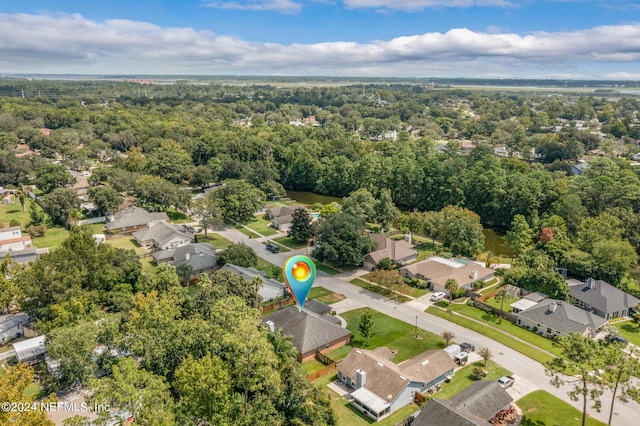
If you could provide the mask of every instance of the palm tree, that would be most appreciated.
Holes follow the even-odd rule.
[[[181,277],[182,283],[185,287],[189,285],[189,280],[193,269],[192,266],[186,263],[184,263],[180,265],[176,268],[177,275]]]
[[[446,330],[441,335],[441,336],[445,341],[445,346],[449,346],[449,343],[453,340],[455,336],[453,332]]]
[[[509,293],[507,291],[505,287],[503,287],[494,295],[495,299],[500,301],[501,302],[500,309],[501,312],[500,317],[502,317],[504,301],[509,297]]]
[[[453,293],[457,290],[459,286],[457,282],[454,278],[449,278],[445,283],[445,287],[444,285],[445,290],[449,292],[449,296],[450,304],[452,301],[452,297]]]
[[[500,263],[499,262],[499,257],[494,253],[490,250],[487,250],[487,251],[480,253],[477,259],[477,260],[486,262],[485,263],[485,267],[490,268],[494,264]]]

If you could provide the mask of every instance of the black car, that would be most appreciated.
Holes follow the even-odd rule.
[[[462,352],[467,352],[467,353],[476,351],[475,350],[475,346],[469,343],[468,343],[464,342],[466,343],[461,343],[460,346]]]
[[[607,334],[605,337],[605,341],[608,343],[619,343],[624,344],[629,343],[627,339],[621,336],[617,335]]]
[[[273,253],[279,253],[280,250],[278,246],[274,244],[271,243],[266,245],[266,249],[272,252]]]

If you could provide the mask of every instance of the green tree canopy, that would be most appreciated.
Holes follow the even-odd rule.
[[[322,262],[327,262],[337,266],[358,265],[363,261],[363,256],[374,249],[374,243],[364,234],[364,223],[357,218],[345,213],[338,213],[328,217],[318,229],[313,256]]]

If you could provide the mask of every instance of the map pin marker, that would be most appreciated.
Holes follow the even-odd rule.
[[[296,303],[300,312],[311,288],[316,276],[316,268],[313,260],[306,256],[302,255],[296,255],[286,260],[282,269],[284,280]]]

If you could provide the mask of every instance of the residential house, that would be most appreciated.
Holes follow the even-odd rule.
[[[434,291],[448,292],[445,288],[445,284],[450,278],[455,279],[458,284],[458,288],[473,289],[473,284],[477,281],[488,281],[493,279],[495,271],[485,267],[480,264],[463,259],[449,260],[437,256],[433,256],[429,258],[400,268],[399,272],[404,276],[411,279],[416,278],[428,281],[431,285]]]
[[[152,255],[156,264],[169,263],[177,268],[183,265],[188,265],[191,269],[191,274],[190,279],[196,277],[205,272],[211,272],[215,270],[216,266],[216,249],[211,245],[207,243],[193,243],[187,245],[159,251]]]
[[[0,251],[0,259],[4,259],[8,254],[12,261],[19,264],[25,264],[36,261],[41,255],[49,253],[49,248],[39,248],[32,246],[26,248],[22,250],[18,250]]]
[[[571,171],[572,175],[581,175],[588,166],[588,163],[583,160],[575,164],[571,167]]]
[[[89,175],[90,177],[90,172],[78,172],[74,170],[68,170],[69,173],[74,177],[76,182],[70,187],[75,191],[77,198],[83,202],[87,202],[89,199],[88,194],[88,190],[90,186],[88,179]]]
[[[514,314],[525,310],[537,304],[541,301],[547,298],[549,296],[537,292],[533,292],[526,295],[519,300],[515,302],[510,305]]]
[[[22,236],[22,232],[20,226],[14,226],[6,228],[0,228],[0,252],[15,251],[20,251],[26,248],[31,246],[32,241],[30,236]]]
[[[130,234],[136,231],[148,228],[159,222],[169,223],[169,218],[165,212],[149,212],[141,207],[132,206],[127,208],[120,210],[113,215],[107,218],[107,223],[105,227],[108,232]]]
[[[298,361],[302,362],[314,359],[316,352],[326,353],[341,347],[349,343],[351,336],[351,332],[304,308],[301,312],[295,307],[288,307],[262,317],[262,322],[268,326],[272,332],[279,327],[284,334],[292,336],[292,342],[298,353]]]
[[[472,384],[448,400],[433,398],[424,405],[420,412],[410,424],[414,426],[489,426],[494,423],[490,422],[501,412],[509,409],[513,399],[496,381],[477,381]]]
[[[271,221],[271,226],[276,229],[281,230],[288,230],[291,226],[293,219],[293,215],[294,211],[298,208],[305,208],[302,206],[285,206],[283,207],[274,207],[267,210],[265,214],[266,218]]]
[[[13,343],[13,346],[18,362],[25,362],[32,363],[45,354],[46,350],[45,341],[46,337],[44,335]]]
[[[363,266],[368,269],[373,269],[383,258],[388,258],[396,264],[401,266],[417,258],[417,252],[413,250],[413,246],[410,242],[403,240],[393,240],[381,234],[369,234],[370,239],[375,243],[376,249],[368,254],[364,257]]]
[[[337,365],[339,380],[349,388],[354,390],[350,394],[353,406],[375,421],[388,414],[393,412],[414,400],[416,393],[423,393],[438,385],[453,375],[456,365],[443,350],[429,350],[399,365],[391,362],[388,348],[381,347],[372,351],[361,349],[355,349]]]
[[[243,267],[227,263],[219,270],[226,270],[244,278],[248,281],[251,281],[255,276],[260,277],[263,283],[262,287],[259,289],[258,293],[262,298],[262,300],[272,300],[285,295],[286,284],[273,279],[266,277],[266,273],[250,267]]]
[[[154,250],[167,250],[173,248],[182,246],[193,243],[194,239],[193,235],[185,232],[181,227],[164,222],[158,222],[147,228],[134,232],[133,235],[140,246]]]
[[[8,342],[23,335],[23,326],[29,322],[29,316],[24,313],[14,314],[0,315],[0,345],[3,345]]]
[[[570,302],[584,309],[591,311],[595,314],[608,320],[628,316],[632,314],[632,310],[640,304],[640,299],[615,287],[604,281],[588,278],[585,282],[573,279],[565,280],[569,287],[569,292]]]
[[[594,337],[603,330],[604,326],[607,324],[607,320],[592,313],[579,308],[567,302],[551,299],[545,299],[535,305],[517,313],[517,324],[523,327],[538,333],[546,337],[552,337],[560,335],[567,335],[573,332],[577,332],[585,336]]]

